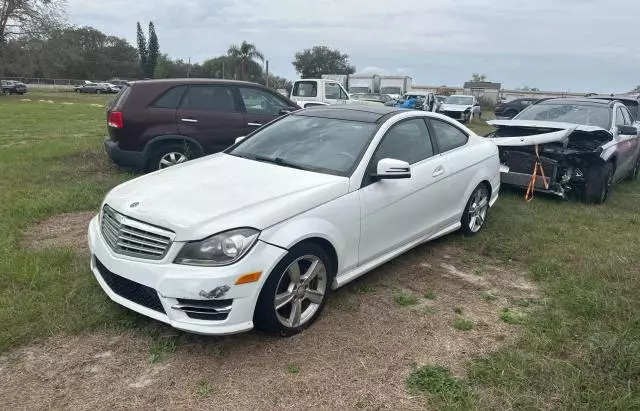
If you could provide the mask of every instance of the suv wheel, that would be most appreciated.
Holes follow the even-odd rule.
[[[147,171],[154,171],[167,168],[179,164],[183,163],[195,157],[193,151],[187,142],[183,143],[172,143],[161,145],[155,149],[149,159],[147,166]]]

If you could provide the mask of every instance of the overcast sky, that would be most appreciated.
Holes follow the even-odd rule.
[[[426,85],[461,85],[474,72],[485,73],[490,81],[502,82],[506,87],[537,87],[542,89],[598,92],[627,91],[640,84],[640,2],[625,0],[395,0],[154,0],[111,0],[107,3],[94,0],[68,0],[68,16],[71,24],[92,26],[110,34],[126,38],[134,44],[136,21],[155,23],[161,50],[172,57],[202,61],[210,57],[226,53],[229,45],[246,40],[255,44],[269,58],[271,71],[291,79],[297,78],[291,62],[296,51],[316,45],[325,45],[349,54],[358,71],[373,70],[383,74],[405,73],[414,77],[414,83]]]

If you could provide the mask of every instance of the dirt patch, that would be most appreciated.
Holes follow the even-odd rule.
[[[83,212],[67,213],[53,216],[41,221],[23,232],[22,237],[22,243],[23,247],[29,250],[39,251],[45,249],[55,247],[69,247],[79,252],[84,253],[88,253],[87,230],[90,221],[96,214],[95,210],[88,212]]]
[[[98,333],[77,337],[56,337],[44,345],[25,348],[0,358],[0,395],[6,407],[23,409],[44,408],[104,409],[114,408],[274,409],[424,409],[423,397],[413,397],[405,390],[405,380],[413,364],[443,365],[463,377],[470,359],[484,355],[518,338],[520,326],[507,324],[499,319],[503,307],[514,307],[513,301],[539,301],[539,292],[518,269],[496,265],[486,260],[469,260],[463,251],[450,244],[437,243],[420,247],[334,293],[319,321],[302,334],[287,339],[273,338],[254,333],[218,338],[183,334],[161,325],[154,326],[158,334],[154,337],[139,330],[132,330],[120,335]],[[158,363],[150,364],[151,354],[167,338],[178,341],[178,348],[166,353]],[[453,325],[461,318],[473,323],[472,330],[461,331]],[[418,297],[399,299],[399,295]]]

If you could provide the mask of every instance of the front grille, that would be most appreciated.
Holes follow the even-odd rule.
[[[509,171],[519,173],[532,174],[534,170],[536,159],[536,157],[534,153],[512,150],[502,150],[500,154],[501,162],[509,167]],[[544,157],[540,157],[540,161],[546,177],[552,181],[555,181],[557,162],[553,160]],[[538,175],[541,175],[540,171],[538,171]]]
[[[163,313],[165,312],[157,293],[154,289],[119,276],[107,269],[98,259],[94,257],[97,269],[104,280],[112,291],[122,297],[135,303],[156,311]]]
[[[445,111],[444,114],[451,118],[458,119],[463,118],[463,112],[457,111]]]
[[[174,233],[127,217],[120,213],[105,205],[103,209],[101,221],[101,231],[104,238],[109,247],[116,253],[146,259],[159,260],[163,258],[169,249],[174,237]]]

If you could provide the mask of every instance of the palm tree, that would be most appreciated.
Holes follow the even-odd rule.
[[[254,44],[248,43],[244,41],[239,45],[241,46],[233,45],[228,49],[228,56],[239,60],[241,64],[241,80],[247,80],[247,75],[246,71],[247,63],[253,60],[258,60],[264,63],[264,55],[258,50]]]

